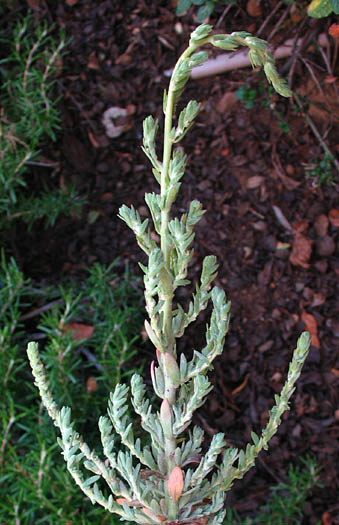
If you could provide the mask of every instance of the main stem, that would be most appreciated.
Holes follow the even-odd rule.
[[[167,282],[164,288],[166,291],[163,295],[162,299],[164,300],[163,310],[163,333],[167,342],[167,352],[174,355],[175,349],[175,344],[172,327],[172,306],[174,290],[173,289],[173,280],[170,269],[170,255],[171,247],[168,234],[168,225],[170,218],[170,212],[171,204],[166,203],[161,212],[161,230],[160,234],[161,240],[161,250],[163,254]],[[161,175],[160,188],[161,197],[165,197],[169,183],[169,168],[172,152],[173,141],[171,137],[172,124],[175,101],[175,84],[174,79],[176,70],[182,62],[194,52],[197,47],[194,43],[186,49],[179,58],[173,72],[169,86],[165,113],[163,163]]]
[[[175,354],[175,343],[172,326],[172,307],[174,291],[173,286],[173,278],[171,274],[170,263],[171,246],[168,233],[168,225],[170,218],[171,203],[166,202],[161,212],[161,229],[160,233],[161,241],[161,250],[163,254],[164,263],[163,286],[163,294],[161,298],[164,302],[163,309],[163,324],[162,329],[167,345],[166,351],[172,355]],[[160,184],[161,188],[160,193],[165,200],[169,184],[169,169],[172,152],[173,141],[171,137],[172,124],[175,101],[175,83],[172,79],[176,76],[174,71],[169,86],[165,113],[164,136],[163,164]],[[167,466],[167,476],[169,476],[175,466],[174,455],[177,444],[176,439],[173,433],[172,436],[167,436],[165,443],[165,459]],[[166,487],[165,493],[168,515],[168,519],[173,520],[177,519],[178,513],[178,504],[170,496]],[[173,385],[169,375],[164,371],[166,382],[166,397],[171,407],[173,406],[176,400],[176,389],[178,388]],[[176,65],[175,69],[196,49],[196,45],[188,47],[180,57]]]

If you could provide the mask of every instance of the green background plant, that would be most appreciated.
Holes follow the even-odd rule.
[[[34,190],[30,188],[30,172],[32,163],[39,166],[39,149],[46,140],[52,141],[56,140],[56,133],[60,128],[60,118],[57,106],[58,99],[54,97],[56,76],[62,55],[66,52],[67,44],[63,32],[54,37],[54,27],[48,27],[46,23],[35,23],[29,12],[27,16],[6,30],[7,36],[0,37],[0,42],[6,56],[0,60],[1,99],[0,107],[0,227],[5,230],[9,227],[9,220],[20,218],[30,226],[41,217],[46,217],[45,226],[52,226],[60,212],[67,215],[79,213],[84,200],[77,193],[74,187],[65,187],[61,189],[49,189],[48,181],[42,178]]]
[[[115,263],[106,268],[96,263],[88,272],[88,276],[82,283],[70,282],[59,288],[36,288],[25,278],[13,259],[7,262],[2,254],[0,273],[0,382],[2,394],[0,404],[1,437],[0,460],[0,523],[40,524],[99,523],[119,523],[106,518],[99,507],[91,505],[74,484],[65,468],[59,448],[56,444],[56,433],[45,411],[37,410],[38,398],[36,390],[32,384],[30,370],[22,352],[29,328],[35,330],[42,343],[44,359],[49,370],[51,387],[64,402],[76,399],[75,411],[82,431],[86,428],[91,444],[96,445],[95,432],[97,419],[104,409],[104,386],[108,385],[112,388],[135,369],[135,363],[131,364],[136,344],[140,345],[140,333],[142,322],[140,303],[142,298],[138,279],[133,276],[126,267],[124,276],[115,274]],[[70,329],[74,321],[95,328],[90,339],[82,340],[75,339]],[[32,317],[36,309],[42,312]]]
[[[333,157],[325,153],[317,162],[311,165],[306,165],[305,168],[306,173],[312,178],[315,186],[319,188],[323,184],[331,185],[335,183],[335,166],[333,161]]]
[[[334,12],[335,14],[339,14],[339,0],[314,0],[308,5],[307,12],[310,17],[318,18],[322,18],[327,16]]]
[[[234,4],[238,0],[179,0],[177,5],[176,12],[177,16],[180,16],[187,12],[192,5],[200,8],[197,10],[197,23],[201,23],[210,16],[211,16],[217,4],[225,5],[230,4]]]
[[[315,459],[307,456],[305,459],[301,458],[301,466],[290,466],[286,481],[280,483],[272,488],[271,495],[268,502],[260,508],[258,515],[252,518],[241,519],[236,511],[229,511],[223,525],[301,525],[303,513],[302,508],[314,488],[322,486],[319,480],[319,470]],[[320,525],[319,521],[316,525]]]

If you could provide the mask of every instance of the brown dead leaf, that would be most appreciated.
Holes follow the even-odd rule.
[[[333,521],[331,514],[328,512],[324,512],[322,515],[322,524],[325,525],[333,525],[334,522]]]
[[[301,319],[304,323],[311,336],[311,344],[317,348],[319,349],[320,347],[320,343],[318,338],[317,323],[316,319],[313,315],[303,311],[301,315]]]
[[[88,57],[87,66],[89,69],[98,70],[100,69],[100,64],[95,52],[96,51],[92,51]]]
[[[289,259],[291,263],[295,266],[300,266],[306,269],[310,266],[308,262],[310,258],[312,250],[312,241],[299,232],[297,232],[294,238],[292,247],[292,251]]]
[[[335,76],[326,76],[324,80],[324,83],[327,84],[332,84],[337,82],[337,77]]]
[[[315,218],[314,225],[316,232],[319,237],[325,237],[327,234],[329,221],[326,215],[322,214]]]
[[[293,224],[293,231],[297,234],[303,234],[307,232],[309,225],[308,221],[306,220],[302,220]]]
[[[323,304],[324,303],[326,298],[322,294],[318,293],[314,293],[313,295],[313,299],[311,305],[313,307],[315,307]]]
[[[261,0],[248,0],[247,5],[247,11],[250,16],[254,17],[258,17],[262,15],[262,8],[260,4],[261,4]]]
[[[42,6],[42,0],[26,0],[28,5],[30,9],[36,10],[40,10],[40,9]]]
[[[88,393],[91,393],[97,390],[98,384],[96,380],[93,376],[90,376],[87,380],[86,385],[86,389]]]
[[[329,221],[330,221],[332,226],[335,227],[339,227],[339,209],[331,209],[329,213]]]
[[[331,116],[336,124],[339,119],[339,111],[338,100],[331,84],[324,84],[320,91],[318,87],[311,76],[310,76],[306,82],[302,84],[298,90],[298,94],[307,97],[309,104],[308,114],[318,122],[328,122],[329,117]]]
[[[133,59],[132,55],[126,52],[116,58],[115,63],[117,65],[121,65],[126,66],[130,65]]]
[[[72,335],[75,340],[80,341],[84,339],[89,339],[92,335],[94,331],[94,327],[89,325],[81,324],[83,323],[69,322],[65,327],[66,330],[69,329]]]
[[[339,24],[338,24],[335,23],[330,26],[328,31],[330,35],[334,38],[339,38]]]
[[[302,183],[296,180],[295,180],[287,175],[286,174],[284,169],[282,165],[275,144],[272,150],[272,161],[274,168],[272,175],[273,178],[280,178],[285,187],[289,190],[294,190]],[[289,172],[293,172],[292,171],[289,167]]]
[[[233,108],[238,102],[238,101],[234,93],[235,92],[226,92],[219,101],[216,106],[217,111],[224,114],[230,112]]]
[[[248,179],[246,183],[247,189],[254,189],[260,186],[261,186],[265,179],[263,176],[258,175],[254,175]]]
[[[300,9],[299,10],[295,4],[291,6],[290,13],[290,17],[293,23],[298,23],[303,19],[304,13],[302,13]]]

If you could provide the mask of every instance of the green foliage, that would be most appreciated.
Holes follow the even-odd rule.
[[[235,479],[241,479],[254,464],[260,451],[268,448],[268,443],[277,430],[295,387],[310,346],[310,336],[306,331],[299,337],[281,394],[275,394],[275,403],[269,414],[268,423],[258,436],[254,431],[244,451],[228,446],[222,433],[213,436],[209,448],[202,454],[203,431],[192,424],[193,414],[204,402],[212,387],[207,375],[215,358],[222,353],[230,317],[230,305],[223,290],[211,284],[217,274],[216,258],[212,255],[205,257],[200,278],[186,310],[175,297],[175,290],[190,283],[187,278],[188,268],[193,256],[194,228],[204,213],[201,203],[194,200],[180,217],[171,218],[171,209],[179,191],[187,160],[182,149],[173,149],[193,124],[200,106],[193,100],[178,114],[177,125],[173,121],[173,115],[193,67],[207,60],[207,53],[199,49],[206,44],[232,51],[240,46],[250,47],[249,54],[253,66],[263,66],[267,79],[279,94],[288,98],[292,94],[286,83],[279,75],[266,42],[245,32],[211,35],[212,26],[202,24],[191,35],[189,45],[179,58],[173,72],[163,105],[165,117],[163,159],[159,161],[155,142],[159,125],[151,115],[144,122],[143,150],[151,162],[154,176],[160,187],[159,193],[146,194],[145,199],[151,214],[154,230],[149,219],[142,220],[135,207],[123,205],[120,209],[120,218],[134,231],[137,242],[148,258],[148,264],[139,264],[144,272],[145,300],[149,320],[145,321],[145,329],[156,350],[157,363],[151,362],[151,377],[154,394],[161,399],[160,404],[148,396],[145,382],[139,373],[132,375],[130,388],[124,384],[117,384],[109,397],[107,415],[100,417],[98,424],[105,461],[96,450],[91,448],[75,427],[69,406],[58,407],[62,402],[57,392],[54,400],[52,395],[54,379],[49,387],[46,368],[39,355],[37,342],[29,342],[27,352],[35,380],[44,406],[62,435],[58,440],[69,471],[75,482],[93,503],[97,503],[110,513],[118,514],[122,519],[142,524],[186,524],[202,521],[208,525],[221,525],[225,516],[224,504],[226,492],[231,489]],[[206,330],[206,344],[200,351],[194,350],[190,360],[183,354],[177,355],[177,340],[183,335],[186,328],[207,306],[211,298],[212,312]],[[129,397],[144,430],[149,434],[149,445],[135,437],[134,421],[129,414]],[[53,376],[53,370],[66,357],[64,352],[51,367],[48,374]],[[70,315],[74,307],[70,296],[67,310]],[[60,377],[71,369],[68,363]],[[75,405],[74,398],[70,397],[68,405]],[[86,428],[86,440],[91,438]]]
[[[8,220],[20,217],[31,225],[36,220],[43,216],[48,217],[45,225],[52,225],[57,215],[62,212],[69,215],[78,211],[84,200],[79,197],[73,187],[54,192],[45,191],[34,200],[31,195],[27,195],[29,168],[29,164],[38,160],[39,148],[45,139],[55,140],[57,131],[61,125],[57,104],[58,100],[53,98],[56,73],[67,44],[64,34],[60,34],[58,41],[52,35],[53,27],[49,27],[44,23],[35,25],[29,13],[25,18],[9,29],[10,33],[9,38],[1,38],[0,42],[6,52],[6,57],[0,60],[1,99],[0,116],[0,224],[3,228]],[[41,187],[48,186],[44,183],[39,183]]]
[[[176,12],[177,16],[183,15],[192,5],[199,6],[197,13],[197,22],[201,23],[210,16],[213,12],[217,3],[225,5],[230,4],[236,3],[237,0],[179,0],[177,5]]]
[[[142,325],[140,288],[138,280],[130,274],[127,267],[124,275],[119,277],[114,272],[114,265],[107,267],[96,264],[89,272],[89,276],[81,283],[72,282],[58,289],[36,289],[23,277],[14,260],[6,262],[3,253],[0,272],[0,381],[1,388],[0,417],[2,431],[0,441],[0,523],[61,523],[119,523],[105,518],[100,507],[93,507],[72,482],[64,466],[56,440],[55,430],[45,412],[37,411],[39,401],[36,389],[32,385],[30,371],[21,351],[25,344],[24,319],[28,315],[30,325],[42,340],[44,361],[50,372],[50,385],[64,403],[76,399],[75,411],[81,429],[86,429],[91,442],[95,443],[96,435],[93,431],[93,425],[105,408],[103,390],[104,383],[113,389],[118,382],[131,374],[131,360],[135,353],[135,344]],[[76,340],[71,331],[73,321],[95,328],[90,339]],[[42,315],[30,318],[30,314],[36,306],[42,310]]]
[[[307,14],[311,17],[318,18],[322,18],[327,16],[332,13],[339,14],[339,0],[313,0],[309,5],[307,9]]]
[[[319,469],[315,460],[308,456],[305,460],[301,458],[304,468],[290,466],[286,482],[281,483],[272,488],[272,494],[267,504],[262,507],[256,517],[252,518],[246,518],[245,521],[240,519],[237,512],[233,511],[229,511],[223,525],[301,525],[303,514],[303,505],[307,500],[312,490],[316,487],[322,486],[319,480]]]
[[[235,94],[236,98],[242,102],[246,109],[252,109],[254,106],[259,94],[259,90],[255,88],[251,88],[246,85],[247,84],[242,84],[235,92]]]
[[[260,81],[256,87],[248,87],[244,82],[235,92],[235,97],[244,104],[245,108],[249,110],[255,107],[255,106],[260,100],[260,105],[266,109],[273,112],[278,121],[278,127],[285,133],[290,133],[290,128],[288,122],[286,122],[282,113],[276,109],[276,104],[274,100],[275,91],[272,86],[264,86],[264,82]]]
[[[321,187],[322,184],[333,185],[336,179],[335,172],[336,171],[333,158],[331,155],[325,153],[315,164],[305,166],[306,173],[313,178],[314,185],[317,187]]]

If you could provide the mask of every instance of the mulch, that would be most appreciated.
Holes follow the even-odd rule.
[[[269,107],[264,106],[266,80],[259,74],[244,68],[211,78],[189,82],[183,100],[197,99],[203,105],[196,124],[182,142],[190,160],[175,211],[182,213],[193,198],[200,200],[207,212],[196,229],[195,252],[190,271],[193,284],[198,277],[204,255],[215,254],[220,264],[217,284],[223,287],[232,303],[232,318],[223,356],[217,359],[211,378],[215,388],[195,419],[210,436],[221,430],[232,444],[243,448],[250,439],[251,430],[259,431],[266,422],[275,393],[280,393],[297,336],[306,328],[312,332],[312,348],[296,388],[289,414],[285,414],[277,435],[272,439],[269,451],[260,455],[255,468],[237,483],[228,497],[228,504],[244,515],[253,515],[266,500],[271,487],[284,479],[290,464],[309,454],[318,458],[323,488],[316,489],[304,509],[304,524],[338,523],[338,382],[339,372],[338,237],[338,183],[317,185],[304,169],[316,164],[322,153],[321,147],[295,103],[271,94]],[[144,259],[130,230],[116,217],[121,204],[133,204],[143,217],[148,215],[143,193],[158,190],[148,162],[141,150],[142,122],[149,114],[162,120],[162,96],[169,79],[163,73],[173,66],[195,26],[194,9],[178,19],[172,2],[139,0],[114,1],[66,0],[62,2],[31,0],[32,16],[44,18],[62,28],[71,39],[57,83],[62,123],[57,142],[43,149],[44,156],[59,163],[53,174],[37,167],[31,173],[31,186],[38,188],[41,177],[50,178],[52,188],[72,181],[88,200],[81,217],[60,218],[53,229],[44,230],[39,224],[28,234],[20,223],[12,238],[13,252],[26,274],[36,280],[60,280],[66,275],[78,279],[95,260],[107,264],[119,257],[122,266],[126,261],[140,274],[137,262]],[[335,112],[338,108],[333,71],[334,41],[329,38],[330,46],[321,53],[315,45],[306,46],[299,55],[279,62],[279,69],[292,80],[292,88],[308,98],[308,109],[317,129],[333,152],[339,151]],[[262,0],[257,11],[249,9],[253,2],[239,1],[231,7],[218,4],[209,22],[223,32],[246,30],[255,34],[266,20],[260,36],[275,46],[294,36],[326,34],[333,19],[311,20],[281,1],[272,17],[265,19],[277,4],[271,0]],[[109,138],[102,122],[104,112],[112,106],[127,110],[119,122],[123,129],[119,137]],[[180,342],[180,349],[203,348],[206,316],[202,317]],[[259,91],[252,110],[247,110],[233,93],[244,84]],[[286,134],[278,124],[283,119],[290,129]],[[181,301],[187,301],[188,291]]]

